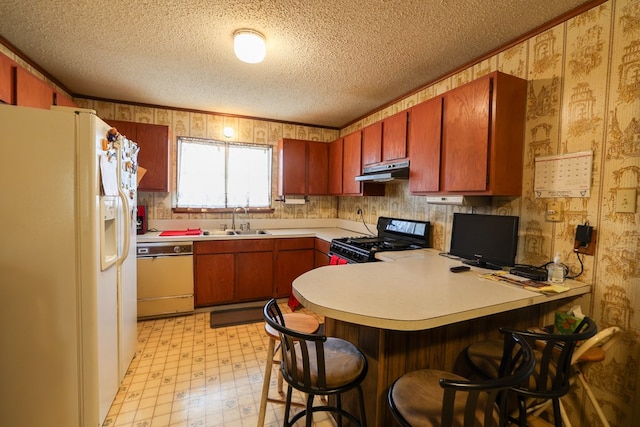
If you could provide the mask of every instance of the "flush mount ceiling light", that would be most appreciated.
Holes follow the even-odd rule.
[[[266,52],[266,44],[264,35],[254,30],[248,29],[241,29],[234,32],[234,51],[236,55],[241,61],[249,63],[259,63],[265,58]]]

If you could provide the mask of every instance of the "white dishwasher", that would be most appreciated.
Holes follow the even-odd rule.
[[[153,243],[137,243],[137,304],[138,318],[160,317],[190,313],[194,311],[193,250],[193,242],[153,242]]]

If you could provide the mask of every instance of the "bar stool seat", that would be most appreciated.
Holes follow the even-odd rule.
[[[266,402],[286,404],[285,399],[272,398],[268,396],[272,369],[273,364],[280,364],[279,360],[273,358],[278,349],[280,344],[280,339],[277,331],[265,322],[265,332],[269,338],[269,342],[267,352],[267,360],[265,366],[265,370],[258,422],[258,427],[263,427],[266,413]],[[286,327],[299,332],[310,334],[317,332],[320,325],[318,320],[314,316],[301,313],[288,313],[283,315]],[[279,370],[278,372],[278,393],[284,394],[282,388],[283,380]],[[296,404],[296,406],[305,406],[302,404]],[[277,341],[278,347],[275,346]]]

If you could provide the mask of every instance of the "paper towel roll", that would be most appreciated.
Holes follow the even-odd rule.
[[[284,203],[287,204],[305,204],[307,200],[303,199],[285,199]]]

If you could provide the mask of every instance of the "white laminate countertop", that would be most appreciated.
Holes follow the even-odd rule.
[[[317,237],[329,242],[335,238],[347,237],[359,235],[363,235],[361,233],[346,229],[337,227],[320,227],[316,228],[297,228],[265,229],[270,234],[243,235],[231,236],[210,234],[212,235],[180,236],[160,236],[160,232],[148,232],[142,235],[137,235],[137,242],[140,243],[190,241],[217,240],[227,240],[250,239],[300,237]]]
[[[449,267],[460,265],[459,261],[440,256],[438,251],[433,249],[381,253],[376,256],[388,262],[378,262],[320,267],[303,274],[293,281],[293,292],[297,299],[306,307],[324,316],[361,325],[393,330],[423,330],[506,311],[587,293],[591,290],[590,285],[570,280],[564,282],[571,290],[559,294],[549,295],[527,290],[515,285],[483,279],[478,276],[491,271],[474,267],[469,271],[461,273],[451,273]]]

